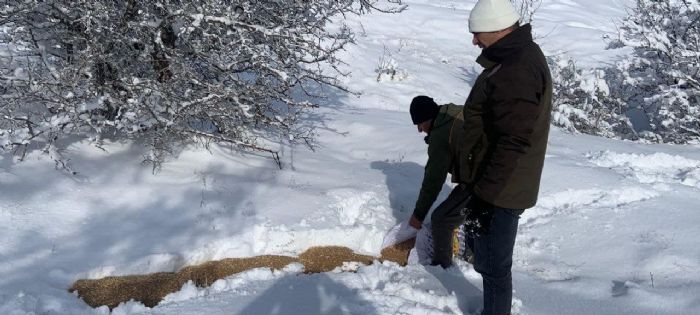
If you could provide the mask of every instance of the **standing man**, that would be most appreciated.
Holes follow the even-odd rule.
[[[483,50],[477,61],[484,69],[476,80],[466,101],[463,113],[464,123],[464,134],[461,140],[459,156],[461,166],[459,175],[470,195],[465,208],[457,207],[442,215],[449,224],[467,215],[467,223],[472,222],[473,229],[468,242],[474,254],[474,269],[483,276],[484,308],[482,315],[510,314],[512,299],[512,280],[511,271],[513,251],[520,213],[536,204],[549,133],[552,91],[551,75],[544,55],[532,38],[530,24],[519,26],[520,17],[509,0],[479,0],[470,13],[469,30],[473,35],[472,43]],[[445,267],[451,265],[451,257],[446,254],[448,248],[440,247],[434,230],[435,252],[434,262]],[[439,226],[439,222],[433,224],[434,229]]]

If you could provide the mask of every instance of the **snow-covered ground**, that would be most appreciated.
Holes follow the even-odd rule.
[[[212,152],[193,149],[183,150],[155,176],[150,167],[139,164],[144,150],[136,143],[107,143],[108,153],[81,142],[71,144],[65,154],[78,174],[72,177],[54,169],[54,161],[36,154],[19,164],[9,155],[0,156],[0,314],[108,314],[107,307],[92,309],[66,290],[76,279],[177,270],[184,266],[222,258],[274,254],[296,255],[315,245],[341,245],[365,254],[378,255],[385,230],[409,217],[418,192],[427,148],[411,123],[407,110],[411,98],[419,94],[431,95],[439,102],[463,103],[480,68],[474,60],[479,53],[467,31],[467,16],[475,1],[437,0],[408,0],[409,10],[399,15],[373,14],[348,21],[357,31],[357,44],[342,54],[353,76],[344,80],[352,90],[363,93],[358,97],[332,93],[325,107],[314,113],[319,127],[319,147],[315,153],[301,147],[283,147],[282,159],[286,166],[280,171],[269,158],[213,147]],[[698,146],[646,145],[564,133],[552,129],[539,204],[523,213],[514,256],[515,314],[699,314],[700,308],[700,249],[695,232],[700,224],[700,151]],[[447,272],[439,268],[375,263],[351,273],[300,274],[300,265],[291,265],[282,271],[252,270],[219,281],[207,289],[186,285],[153,309],[131,301],[115,309],[112,314],[452,314],[475,313],[481,305],[481,278],[466,262]],[[615,30],[614,20],[622,16],[631,1],[585,0],[544,0],[533,21],[538,40],[547,54],[567,54],[583,65],[595,66],[621,57],[622,51],[605,51],[602,36]],[[395,70],[394,78],[374,71],[382,64]]]

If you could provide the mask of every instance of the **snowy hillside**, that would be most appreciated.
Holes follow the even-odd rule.
[[[396,16],[376,13],[347,21],[357,31],[357,44],[341,54],[353,75],[343,80],[360,97],[330,92],[329,101],[310,118],[318,125],[318,150],[282,146],[281,157],[285,167],[280,170],[270,158],[213,147],[211,152],[186,148],[154,175],[149,166],[139,164],[145,151],[138,143],[107,142],[104,151],[82,142],[71,143],[65,153],[77,175],[71,176],[55,169],[53,160],[36,153],[20,164],[9,155],[0,155],[0,314],[110,314],[107,307],[93,309],[67,290],[77,279],[167,271],[222,258],[275,254],[294,256],[315,245],[343,245],[363,254],[378,256],[385,231],[410,216],[419,190],[427,147],[409,119],[408,104],[415,95],[424,94],[434,97],[438,103],[463,103],[480,68],[475,60],[479,53],[467,31],[467,16],[475,1],[439,0],[408,0],[408,10]],[[538,205],[522,214],[514,257],[514,314],[700,314],[700,252],[696,233],[700,220],[700,146],[647,145],[565,133],[554,128],[551,133]],[[115,308],[111,314],[467,314],[481,308],[481,278],[466,262],[453,269],[376,263],[353,271],[304,275],[297,263],[279,271],[255,269],[220,280],[206,289],[187,285],[152,309],[133,301]],[[602,35],[615,32],[615,19],[623,17],[628,0],[544,0],[534,18],[533,28],[546,54],[566,54],[587,67],[624,57],[624,51],[606,51]],[[441,199],[447,195],[449,183],[445,184]]]

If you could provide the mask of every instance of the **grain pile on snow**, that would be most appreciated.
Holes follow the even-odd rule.
[[[328,246],[326,247],[313,247],[300,254],[298,258],[283,256],[276,256],[270,255],[247,258],[233,258],[208,262],[195,266],[188,266],[175,273],[157,273],[146,275],[135,275],[97,279],[77,280],[68,291],[77,293],[89,306],[96,307],[105,305],[112,309],[116,307],[121,303],[131,300],[142,302],[145,306],[152,307],[156,305],[168,294],[179,291],[189,280],[199,287],[208,287],[217,280],[248,270],[258,268],[269,268],[279,270],[292,263],[297,262],[304,264],[304,273],[316,273],[327,272],[343,266],[346,262],[356,262],[367,265],[371,264],[376,258],[355,253],[347,247]],[[410,240],[382,250],[381,260],[393,261],[402,265],[406,264],[408,254],[414,243]]]

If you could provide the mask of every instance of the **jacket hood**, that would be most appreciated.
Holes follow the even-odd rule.
[[[444,104],[446,105],[441,105],[438,114],[435,119],[433,123],[433,128],[441,126],[451,122],[460,115],[462,110],[462,106],[458,106],[454,104]]]
[[[461,117],[462,108],[464,107],[449,103],[451,104],[439,105],[439,111],[436,117],[433,121],[431,127],[431,131],[426,135],[424,139],[426,143],[429,143],[430,136],[433,130],[434,130],[452,122],[456,118]]]

